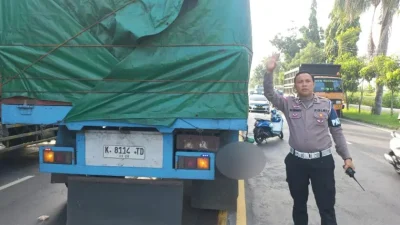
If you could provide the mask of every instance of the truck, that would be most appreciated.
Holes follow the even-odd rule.
[[[10,124],[5,124],[1,123],[2,119],[0,115],[0,154],[12,151],[20,150],[26,147],[32,146],[38,144],[52,141],[56,139],[56,135],[58,128],[56,125],[40,125],[20,124],[16,123]],[[0,95],[0,102],[2,103],[14,105],[15,104],[19,105],[20,113],[26,113],[25,107],[30,107],[26,104],[26,100],[21,102],[19,99],[1,99]],[[0,112],[2,111],[1,104],[0,106]],[[14,113],[12,112],[5,112],[8,113]]]
[[[319,96],[327,98],[331,100],[334,108],[340,117],[344,108],[344,96],[342,80],[340,73],[341,65],[331,64],[302,64],[298,67],[284,73],[284,95],[295,95],[296,93],[294,86],[294,78],[297,73],[301,71],[305,71],[311,74],[314,78],[315,82],[314,93]]]
[[[20,124],[27,126],[56,126],[57,130],[55,145],[39,147],[39,172],[50,174],[50,183],[66,185],[68,190],[67,207],[67,225],[122,224],[172,225],[193,224],[185,222],[184,209],[186,205],[216,215],[220,212],[235,210],[238,193],[238,181],[257,174],[248,173],[255,152],[239,149],[239,131],[247,130],[248,106],[248,85],[252,55],[251,25],[249,0],[158,0],[56,0],[52,1],[32,0],[2,0],[0,4],[1,16],[5,22],[0,24],[0,60],[2,78],[2,124],[9,126]],[[234,158],[247,163],[235,163]]]

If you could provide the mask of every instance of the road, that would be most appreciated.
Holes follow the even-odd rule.
[[[38,172],[38,154],[30,149],[23,150],[0,155],[0,225],[35,225],[39,224],[54,225],[65,225],[67,212],[67,189],[64,184],[50,184],[50,175],[44,174]],[[184,207],[183,220],[185,224],[195,225],[210,224],[218,224],[218,211],[192,209],[189,207]],[[38,219],[43,216],[49,218],[43,222]],[[185,205],[190,204],[186,198]],[[225,219],[230,220],[231,214]]]
[[[397,197],[400,193],[400,177],[384,160],[382,155],[388,151],[390,132],[362,126],[349,121],[342,121],[342,126],[348,142],[349,149],[353,157],[357,173],[356,177],[366,190],[365,192],[351,179],[345,174],[342,168],[343,162],[336,152],[334,155],[336,167],[335,173],[336,177],[337,199],[336,209],[338,224],[365,225],[395,225],[400,223],[400,203]],[[285,137],[283,141],[278,138],[274,138],[260,148],[265,154],[269,162],[260,175],[245,182],[247,209],[247,225],[286,225],[293,224],[291,218],[292,202],[285,179],[284,159],[288,151],[288,129],[285,124],[284,131]],[[309,214],[309,225],[320,225],[320,219],[311,186],[308,204]],[[249,126],[253,127],[255,117],[264,117],[264,114],[251,114],[249,121]]]
[[[388,132],[365,127],[349,122],[343,121],[343,126],[350,150],[354,158],[357,171],[356,176],[365,188],[366,192],[362,191],[356,183],[344,174],[341,168],[342,162],[335,152],[337,191],[337,215],[339,224],[364,225],[396,225],[400,219],[400,202],[396,199],[400,192],[400,176],[384,161],[382,154],[387,151],[390,136]],[[0,156],[0,225],[34,225],[38,224],[55,225],[65,225],[66,217],[66,206],[67,190],[63,184],[50,184],[50,175],[38,173],[37,154],[27,154],[23,151],[9,155]],[[289,134],[286,126],[284,131],[285,137],[283,141],[276,138],[271,139],[268,144],[259,147],[265,154],[268,160],[266,167],[260,175],[245,182],[245,205],[247,220],[247,225],[286,225],[291,224],[291,213],[292,203],[285,180],[285,170],[283,161],[288,149],[287,139]],[[310,225],[320,224],[317,209],[312,191],[310,191],[309,206]],[[37,218],[43,215],[50,216],[45,223],[38,223]],[[261,118],[262,114],[250,114],[249,124],[252,125],[256,116]]]

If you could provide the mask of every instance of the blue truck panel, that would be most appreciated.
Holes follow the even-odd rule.
[[[62,121],[71,109],[71,106],[33,106],[30,111],[30,113],[26,113],[26,111],[21,109],[21,105],[14,105],[2,104],[2,124],[49,124],[66,125],[71,130],[80,130],[85,126],[98,126],[121,127],[147,127],[139,124],[104,121],[90,121],[66,123]],[[166,131],[177,128],[188,129],[198,128],[201,129],[235,130],[247,130],[247,119],[177,119],[175,123],[171,127],[155,126],[160,132]]]
[[[42,172],[49,173],[79,175],[114,176],[150,177],[163,178],[186,179],[212,180],[215,179],[215,153],[210,151],[202,150],[189,151],[182,149],[174,149],[174,138],[173,133],[176,129],[207,130],[221,130],[230,131],[228,137],[225,137],[227,142],[234,142],[238,141],[238,130],[247,130],[247,121],[243,119],[178,119],[171,127],[157,126],[151,127],[135,124],[119,122],[99,121],[88,121],[68,123],[64,123],[60,120],[67,114],[71,107],[67,106],[43,106],[23,107],[22,111],[20,105],[12,105],[2,104],[3,109],[2,113],[3,123],[10,124],[53,124],[65,126],[76,135],[75,148],[62,146],[45,146],[41,147],[39,152],[40,170]],[[87,150],[85,144],[85,133],[82,129],[85,127],[96,127],[111,128],[115,127],[136,128],[156,128],[162,135],[162,167],[158,168],[138,167],[126,167],[112,166],[90,165],[86,165],[86,158]],[[209,169],[205,170],[193,169],[183,169],[177,168],[175,164],[180,156],[195,157],[206,156],[209,160]],[[44,163],[44,153],[45,149],[50,149],[55,152],[59,151],[68,152],[73,152],[72,164]],[[60,131],[57,138],[57,142],[63,143],[69,134],[66,134]]]

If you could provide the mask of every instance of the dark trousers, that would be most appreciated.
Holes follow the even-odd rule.
[[[335,163],[332,155],[327,156],[315,159],[303,159],[289,153],[285,159],[287,177],[290,193],[294,201],[293,212],[292,211],[293,220],[295,225],[308,225],[307,200],[308,200],[309,190],[308,186],[311,180],[312,187],[321,218],[321,225],[337,225],[334,206],[335,204],[335,198],[336,192],[334,175]]]

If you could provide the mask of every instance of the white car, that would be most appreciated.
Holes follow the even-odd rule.
[[[270,104],[266,97],[264,95],[256,94],[251,94],[253,95],[249,95],[249,111],[252,112],[261,112],[270,113]]]

